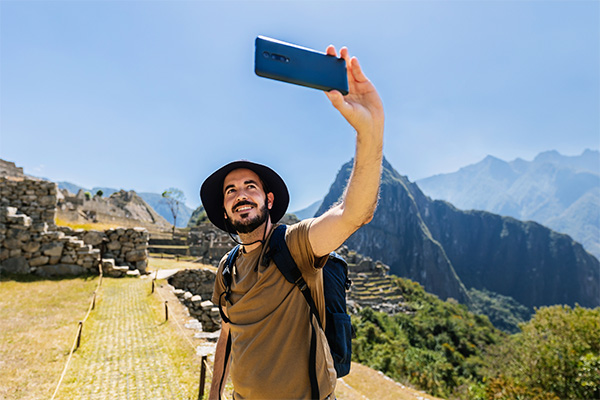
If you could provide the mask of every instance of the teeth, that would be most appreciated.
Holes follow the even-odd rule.
[[[237,209],[238,212],[248,210],[252,209],[251,208],[250,206],[244,206]]]

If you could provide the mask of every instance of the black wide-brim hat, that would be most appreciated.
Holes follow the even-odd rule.
[[[248,169],[257,174],[264,183],[266,191],[274,193],[274,201],[272,207],[269,211],[272,224],[276,223],[284,216],[289,204],[289,193],[286,185],[282,178],[274,171],[270,168],[266,166],[248,161],[242,160],[232,162],[222,167],[209,176],[203,183],[200,190],[200,195],[203,206],[210,221],[217,227],[226,232],[236,233],[235,231],[229,230],[224,217],[224,204],[223,185],[225,177],[234,170],[239,169]]]

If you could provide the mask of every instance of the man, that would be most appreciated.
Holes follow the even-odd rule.
[[[202,185],[201,196],[204,207],[211,222],[226,232],[238,234],[242,247],[234,264],[229,295],[225,296],[226,288],[222,275],[226,257],[221,260],[213,294],[213,303],[220,305],[229,322],[223,322],[220,337],[217,345],[210,399],[221,397],[221,377],[226,378],[230,370],[234,388],[233,399],[311,399],[311,387],[308,374],[308,358],[311,332],[308,305],[301,292],[284,278],[273,262],[263,262],[263,257],[274,226],[285,213],[289,200],[287,188],[279,175],[266,166],[245,161],[237,161],[229,164],[216,171]],[[285,239],[288,247],[310,289],[322,321],[325,321],[322,268],[330,252],[338,248],[354,232],[372,219],[376,207],[381,173],[384,121],[383,107],[376,89],[364,74],[356,58],[350,56],[346,47],[340,49],[340,56],[346,60],[349,88],[349,94],[344,96],[336,90],[326,93],[332,104],[356,131],[356,150],[352,174],[341,202],[319,217],[302,221],[287,228]],[[320,329],[317,334],[316,371],[320,399],[334,399],[336,375],[324,333]],[[231,338],[231,359],[225,360],[227,339]],[[337,56],[335,48],[329,45],[327,54]]]

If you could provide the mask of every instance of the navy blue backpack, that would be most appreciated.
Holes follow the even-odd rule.
[[[323,269],[323,278],[326,313],[325,335],[327,339],[338,379],[349,373],[351,362],[351,342],[353,334],[350,318],[346,310],[346,291],[351,287],[351,281],[348,277],[348,266],[345,260],[336,253],[332,251]],[[286,225],[280,225],[275,228],[269,241],[269,249],[265,255],[263,261],[266,265],[272,259],[288,282],[295,284],[304,296],[309,306],[311,315],[315,316],[320,329],[324,329],[310,291],[285,242]],[[313,325],[313,317],[310,318],[312,330],[309,360],[309,376],[311,384],[312,399],[320,399],[316,371],[316,329]],[[227,292],[225,294],[227,299],[231,284],[231,272],[240,246],[238,245],[228,255],[223,271],[223,277]],[[230,322],[222,310],[219,303],[222,318],[226,323]],[[229,336],[226,360],[229,356],[231,339]]]

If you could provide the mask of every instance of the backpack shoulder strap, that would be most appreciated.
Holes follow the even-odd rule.
[[[274,230],[269,241],[269,250],[267,253],[267,257],[272,259],[282,274],[288,282],[295,284],[304,296],[309,306],[311,315],[314,315],[322,331],[323,328],[319,314],[311,294],[310,289],[306,283],[290,252],[285,240],[286,225],[279,225]],[[311,399],[320,399],[317,375],[316,374],[316,332],[312,318],[310,318],[311,332],[311,336],[309,356],[309,378],[311,386]]]
[[[221,299],[224,295],[226,301],[230,301],[229,296],[231,292],[232,274],[233,267],[239,251],[240,245],[236,245],[229,253],[227,256],[222,273],[223,279],[225,286],[225,291],[220,295],[218,307],[221,315],[222,320],[228,323],[232,322],[225,314],[222,308],[222,303]]]

